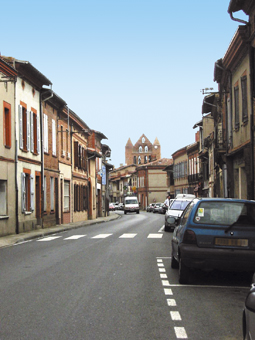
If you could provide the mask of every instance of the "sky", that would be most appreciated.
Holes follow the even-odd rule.
[[[240,23],[232,20],[227,12],[230,0],[215,0],[211,1],[193,0],[76,0],[70,1],[46,0],[41,3],[29,0],[14,0],[10,3],[5,0],[1,5],[1,25],[0,54],[28,61],[51,81],[53,91],[65,101],[70,109],[76,113],[91,129],[102,132],[107,138],[101,141],[111,148],[110,163],[117,167],[125,163],[125,146],[129,137],[134,145],[143,134],[153,143],[157,137],[161,146],[161,158],[171,158],[175,151],[195,142],[195,133],[194,124],[202,119],[202,104],[204,96],[200,90],[210,88],[217,92],[218,87],[214,80],[214,65],[217,60],[223,57]],[[235,17],[248,21],[248,17],[242,11],[234,14]]]

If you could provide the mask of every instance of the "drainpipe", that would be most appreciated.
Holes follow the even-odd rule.
[[[236,18],[233,17],[233,13],[231,12],[229,13],[232,20],[238,22],[245,24],[248,24],[248,22],[244,20]]]
[[[19,216],[18,214],[19,212],[18,207],[19,209],[18,200],[19,191],[18,188],[18,177],[17,179],[18,173],[18,142],[16,128],[17,121],[16,114],[16,81],[17,81],[15,77],[14,86],[14,108],[15,126],[14,130],[15,134],[15,187],[16,195],[15,199],[16,211],[16,234],[19,234]]]
[[[51,88],[43,94],[50,92],[50,95],[47,97],[43,99],[42,98],[42,93],[40,90],[40,124],[41,144],[41,186],[41,190],[42,194],[41,201],[41,214],[42,227],[43,229],[43,224],[44,204],[44,194],[45,196],[44,187],[44,149],[43,136],[43,110],[42,103],[45,102],[53,97],[52,85],[51,84]]]
[[[253,84],[254,78],[254,56],[253,49],[251,45],[249,45],[249,52],[250,72],[250,76],[251,82],[250,80],[251,104],[250,123],[250,137],[251,143],[250,141],[251,153],[250,151],[251,157],[251,168],[250,166],[251,172],[251,189],[252,187],[251,193],[251,197],[249,197],[249,199],[254,200],[254,113],[253,102],[254,86],[254,82]]]

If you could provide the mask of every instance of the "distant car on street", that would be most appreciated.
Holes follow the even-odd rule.
[[[153,212],[154,213],[158,213],[159,211],[160,205],[163,203],[158,202],[154,205],[152,213]]]
[[[255,201],[251,201],[238,199],[220,198],[197,198],[189,202],[181,217],[177,217],[171,216],[169,223],[177,225],[173,232],[172,243],[172,247],[171,268],[179,268],[179,281],[181,284],[188,283],[191,271],[198,269],[204,270],[243,271],[255,271]]]
[[[109,203],[109,211],[115,211],[115,207],[114,203]]]
[[[152,203],[148,205],[146,209],[147,212],[152,212],[155,205],[155,203]]]
[[[191,201],[195,198],[195,195],[189,194],[178,194],[175,199],[171,200],[170,205],[170,207],[166,210],[165,217],[165,225],[164,230],[166,231],[170,231],[174,229],[175,228],[175,224],[171,223],[172,219],[171,217],[180,217],[183,211],[190,202]]]

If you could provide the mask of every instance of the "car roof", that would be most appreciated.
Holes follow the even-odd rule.
[[[255,202],[254,200],[250,200],[234,198],[211,198],[207,197],[205,198],[195,198],[194,201],[202,201],[215,202],[213,201],[224,202],[222,201],[228,202],[245,203],[250,203],[255,204]]]

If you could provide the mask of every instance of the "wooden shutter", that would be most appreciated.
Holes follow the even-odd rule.
[[[25,181],[26,175],[25,173],[21,173],[21,211],[24,213],[26,210],[26,188]]]
[[[74,166],[77,167],[78,167],[78,142],[76,141],[74,141]]]
[[[27,125],[27,139],[26,143],[27,147],[27,151],[30,151],[30,112],[28,111],[26,111]]]
[[[19,141],[20,149],[24,150],[23,149],[23,122],[23,108],[20,104],[18,107],[19,113]]]
[[[30,210],[33,211],[34,211],[34,179],[33,175],[30,175]]]
[[[30,112],[30,133],[31,131],[30,136],[30,149],[33,154],[34,150],[34,128],[38,128],[33,126],[34,119],[33,121],[34,116],[33,118],[34,113],[31,110]]]

